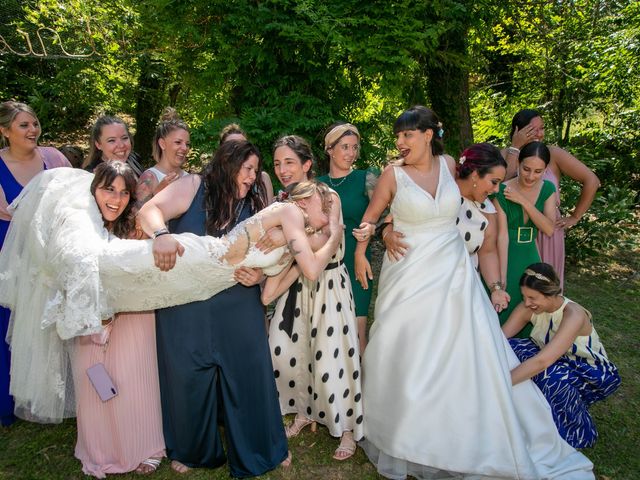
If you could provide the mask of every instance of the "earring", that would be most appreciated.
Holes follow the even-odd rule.
[[[473,188],[476,188],[477,186],[477,184],[475,183],[473,183]]]

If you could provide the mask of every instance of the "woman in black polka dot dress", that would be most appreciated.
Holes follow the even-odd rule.
[[[296,417],[286,430],[288,437],[297,436],[305,426],[318,422],[326,426],[332,436],[342,438],[333,458],[342,461],[352,456],[356,448],[355,442],[363,437],[360,365],[354,304],[349,276],[343,261],[344,240],[325,271],[315,283],[300,276],[295,267],[287,275],[289,279],[282,284],[292,286],[278,300],[275,313],[270,325],[269,340],[282,414],[295,413]],[[279,180],[285,187],[308,179],[312,174],[313,157],[308,143],[299,136],[286,136],[278,140],[274,147],[274,168]],[[325,242],[324,233],[314,235],[316,242]],[[333,202],[340,202],[335,194]]]

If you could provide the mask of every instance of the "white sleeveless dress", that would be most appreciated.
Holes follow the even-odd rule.
[[[409,475],[419,478],[528,479],[556,478],[571,479],[594,479],[591,462],[561,439],[557,432],[546,399],[530,380],[512,388],[509,371],[519,363],[501,331],[497,317],[483,288],[455,224],[460,205],[460,192],[441,156],[439,182],[435,198],[414,183],[401,167],[393,167],[398,189],[391,205],[395,228],[403,233],[409,248],[403,259],[394,263],[385,256],[380,277],[375,316],[363,362],[364,450],[381,474],[389,478],[402,479]]]
[[[278,273],[287,263],[286,249],[281,247],[266,255],[253,244],[263,232],[259,218],[252,217],[239,224],[225,237],[200,237],[187,233],[174,236],[186,249],[170,272],[161,272],[154,264],[151,240],[124,240],[110,236],[104,227],[102,217],[89,188],[94,175],[79,169],[59,168],[42,172],[29,183],[11,205],[13,219],[0,256],[0,304],[12,309],[8,337],[12,352],[10,392],[15,398],[16,410],[24,411],[26,419],[49,423],[74,415],[74,405],[66,341],[74,337],[102,332],[102,321],[118,312],[133,312],[158,309],[206,299],[234,285],[233,271],[240,266],[261,267],[269,276]],[[223,257],[230,249],[237,247],[236,240],[242,241],[246,250],[243,261],[235,265],[228,265]],[[249,230],[251,243],[246,242]]]

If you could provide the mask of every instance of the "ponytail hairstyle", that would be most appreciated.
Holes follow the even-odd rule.
[[[547,167],[550,162],[550,152],[548,148],[544,143],[538,141],[534,141],[527,144],[520,150],[519,157],[519,161],[521,164],[523,160],[530,157],[534,157],[541,158]]]
[[[305,139],[297,135],[285,135],[276,140],[273,146],[273,153],[278,148],[284,146],[290,148],[299,159],[301,164],[303,165],[310,161],[311,163],[311,167],[307,173],[307,177],[310,181],[315,175],[313,169],[315,162],[314,156],[310,145]]]
[[[230,123],[223,128],[220,133],[219,138],[219,146],[226,142],[228,137],[235,134],[238,135],[242,135],[246,141],[248,139],[248,135],[246,133],[238,124],[234,123]]]
[[[516,113],[513,118],[511,124],[511,128],[509,138],[512,139],[516,128],[520,130],[528,125],[533,119],[537,117],[542,117],[539,111],[532,109],[523,109]]]
[[[401,131],[410,130],[419,130],[424,133],[428,128],[434,132],[431,140],[431,151],[434,156],[444,154],[444,149],[443,138],[444,132],[442,125],[437,116],[432,110],[420,105],[416,105],[405,111],[397,118],[393,126],[393,130],[396,135]]]
[[[103,127],[113,124],[119,124],[123,125],[130,140],[131,146],[133,150],[133,139],[130,133],[128,126],[120,117],[104,115],[97,119],[93,127],[92,128],[89,143],[89,152],[82,167],[84,168],[102,159],[102,151],[95,146],[101,135]]]
[[[132,168],[126,163],[119,161],[112,161],[110,162],[102,162],[94,169],[94,178],[90,187],[90,191],[94,198],[97,188],[110,186],[118,176],[122,177],[125,183],[126,188],[130,194],[129,202],[119,217],[110,225],[104,224],[117,238],[128,238],[130,234],[135,228],[135,220],[132,211],[136,199],[135,194],[137,182],[136,176]]]
[[[238,191],[236,179],[244,162],[252,155],[256,155],[258,159],[258,168],[256,172],[256,181],[258,189],[251,188],[244,200],[250,202],[252,214],[264,208],[265,204],[264,198],[260,192],[264,190],[261,178],[262,160],[259,150],[252,143],[245,141],[230,141],[222,144],[214,154],[212,159],[201,174],[205,194],[204,207],[207,213],[206,224],[206,230],[208,235],[215,235],[221,232],[226,233],[237,223],[239,212],[235,213],[244,199],[238,199]]]
[[[528,266],[522,275],[519,282],[520,287],[527,287],[540,293],[547,297],[560,295],[562,291],[559,278],[553,267],[546,263],[540,262]]]
[[[0,104],[0,127],[9,129],[15,118],[18,114],[23,112],[32,116],[38,123],[40,123],[35,112],[31,107],[24,103],[12,101],[6,101]],[[10,146],[8,141],[4,135],[0,135],[0,147]]]
[[[167,107],[163,112],[160,118],[160,121],[155,132],[152,145],[152,155],[156,163],[158,163],[162,156],[162,150],[159,144],[159,140],[167,137],[172,132],[179,129],[189,132],[189,128],[185,122],[180,117],[175,109],[171,107]]]
[[[502,167],[507,168],[507,164],[501,154],[499,149],[493,145],[488,143],[479,143],[471,146],[464,150],[456,167],[459,179],[464,179],[470,176],[474,171],[478,173],[479,177],[482,178],[495,167]]]

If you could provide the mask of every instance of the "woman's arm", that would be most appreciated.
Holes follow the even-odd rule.
[[[583,163],[568,152],[560,147],[550,146],[551,159],[557,166],[560,173],[568,176],[582,185],[581,194],[571,215],[558,220],[561,228],[569,228],[577,223],[590,207],[600,186],[600,182],[596,174]]]
[[[362,223],[375,224],[384,211],[391,202],[395,193],[396,183],[393,168],[387,168],[381,175],[368,206],[362,218]],[[355,250],[355,272],[357,281],[361,284],[364,289],[368,289],[368,280],[373,278],[372,270],[366,256],[366,249],[371,237],[367,237],[364,241],[357,242]]]
[[[297,265],[291,264],[277,275],[272,277],[267,277],[261,296],[261,300],[264,305],[268,305],[287,291],[292,284],[300,277],[301,272]]]
[[[482,245],[478,252],[478,256],[480,271],[486,285],[491,289],[491,300],[497,312],[499,312],[506,308],[510,300],[508,293],[504,289],[504,284],[500,270],[500,261],[498,253],[498,222],[497,213],[485,215],[488,222],[487,227],[484,232],[484,237]]]
[[[522,207],[531,220],[538,229],[548,236],[553,234],[555,227],[555,199],[552,194],[547,198],[544,204],[543,213],[536,208],[535,204],[529,201],[518,189],[508,184],[504,191],[504,195],[506,199],[522,206]]]
[[[169,220],[177,217],[186,212],[194,198],[201,181],[199,176],[188,175],[172,183],[143,205],[137,215],[140,221],[140,226],[149,237],[153,238],[155,232],[160,231],[165,228],[165,223]],[[181,256],[185,248],[171,235],[162,235],[155,238],[153,242],[153,251],[155,264],[161,271],[168,271],[175,265],[176,255]]]
[[[531,310],[524,305],[524,302],[517,305],[501,328],[506,338],[510,338],[516,335],[530,320],[533,314]]]
[[[585,318],[584,314],[575,309],[570,309],[568,312],[566,307],[563,318],[557,332],[550,342],[543,347],[538,354],[522,363],[511,371],[512,384],[515,385],[532,377],[543,371],[554,363],[563,355],[568,351],[583,327]]]
[[[344,233],[344,226],[341,221],[341,207],[337,195],[332,195],[332,204],[329,219],[330,236],[327,241],[318,251],[314,252],[304,229],[304,219],[301,212],[297,207],[278,210],[284,234],[291,254],[296,261],[303,275],[313,281],[317,280],[337,249]]]
[[[154,196],[155,190],[159,183],[155,175],[150,170],[146,170],[140,177],[137,182],[135,195],[136,197],[136,201],[135,208],[138,210],[148,201]]]
[[[507,270],[508,260],[509,237],[508,232],[508,221],[505,213],[497,199],[492,200],[492,201],[496,209],[497,223],[497,251],[500,273],[500,280],[504,288],[506,289]]]

